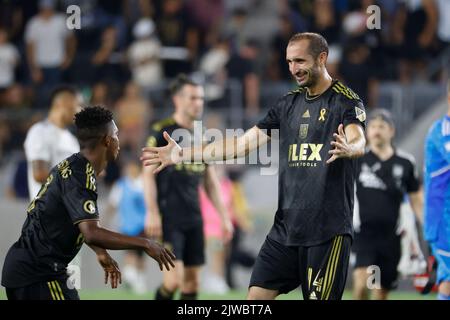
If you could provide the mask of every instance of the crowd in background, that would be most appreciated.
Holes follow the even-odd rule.
[[[444,0],[362,0],[285,0],[279,1],[255,0],[65,0],[16,1],[0,0],[0,158],[5,160],[12,151],[21,150],[27,130],[32,124],[46,116],[49,94],[54,87],[62,83],[72,84],[80,90],[86,104],[104,105],[113,110],[121,132],[121,149],[134,155],[144,143],[150,122],[172,112],[165,92],[168,81],[180,72],[193,73],[204,81],[209,109],[224,115],[222,121],[229,120],[233,102],[242,106],[242,114],[251,123],[260,116],[261,110],[268,107],[267,90],[275,84],[283,84],[285,89],[295,87],[285,61],[285,48],[289,38],[296,32],[308,31],[321,33],[328,41],[330,46],[328,68],[333,77],[341,79],[358,93],[369,108],[377,106],[377,83],[388,79],[406,83],[426,78],[426,66],[445,49],[450,41],[450,5]],[[381,9],[381,29],[368,30],[366,7],[376,3]],[[81,10],[80,29],[69,30],[66,24],[68,16],[65,9],[70,5],[77,5]],[[241,102],[231,99],[231,90],[238,90]]]

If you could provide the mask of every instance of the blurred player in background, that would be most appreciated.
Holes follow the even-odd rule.
[[[46,182],[28,207],[26,220],[23,226],[20,238],[8,251],[2,270],[2,284],[5,288],[9,300],[79,300],[77,289],[71,287],[66,271],[68,264],[75,256],[85,242],[96,252],[98,260],[105,272],[105,284],[110,279],[112,288],[116,288],[121,281],[121,275],[117,264],[109,255],[106,250],[142,249],[159,263],[160,269],[173,267],[173,254],[154,241],[144,238],[127,236],[104,229],[99,224],[99,214],[97,204],[97,189],[96,176],[106,168],[108,162],[117,158],[119,151],[118,131],[110,111],[100,107],[89,107],[75,115],[75,123],[81,151],[72,155],[61,162],[51,170]]]
[[[244,156],[267,142],[275,130],[279,130],[279,201],[274,224],[256,260],[249,286],[248,299],[273,299],[280,294],[290,292],[300,285],[305,299],[337,300],[342,298],[346,280],[353,230],[352,224],[356,159],[364,154],[365,140],[364,134],[365,122],[365,111],[363,103],[353,91],[329,75],[326,68],[328,53],[328,42],[318,33],[298,33],[290,39],[286,52],[286,60],[299,88],[282,97],[269,111],[265,118],[243,135],[191,148],[181,148],[170,136],[170,132],[164,132],[163,136],[168,144],[163,147],[144,148],[142,159],[145,165],[152,165],[157,173],[169,165],[178,166],[201,159],[205,162],[220,161]]]
[[[76,90],[69,86],[62,86],[52,91],[50,109],[47,119],[34,124],[28,131],[24,145],[25,153],[28,165],[28,184],[30,201],[36,196],[43,183],[45,183],[51,168],[67,157],[79,151],[79,144],[76,138],[67,128],[73,124],[73,118],[75,113],[79,110],[81,102]]]
[[[124,171],[125,175],[114,184],[110,192],[108,200],[108,213],[116,211],[119,219],[119,232],[129,236],[137,236],[144,237],[145,215],[146,211],[144,197],[143,184],[140,164],[133,159],[129,159],[125,161]],[[125,264],[122,271],[124,283],[131,288],[131,290],[137,294],[144,294],[147,290],[145,272],[145,259],[143,250],[131,250],[126,252],[125,258]]]
[[[400,206],[405,195],[408,194],[411,206],[418,219],[422,220],[423,198],[414,157],[393,147],[392,143],[395,133],[394,122],[392,116],[387,110],[377,109],[371,113],[367,127],[367,136],[369,147],[365,155],[358,160],[359,164],[356,183],[356,194],[359,205],[359,217],[360,225],[355,235],[353,249],[356,254],[355,270],[353,274],[354,282],[354,299],[368,299],[368,293],[367,280],[372,273],[366,268],[374,265],[380,268],[381,288],[372,290],[372,298],[379,300],[386,300],[390,290],[395,288],[398,274],[397,269],[401,255],[401,234],[399,234]]]
[[[156,164],[144,168],[144,188],[147,211],[146,222],[147,236],[163,239],[164,244],[174,252],[177,257],[175,269],[164,273],[162,285],[158,288],[155,299],[160,300],[167,300],[172,299],[175,292],[180,288],[181,294],[180,299],[192,300],[197,298],[199,285],[200,267],[205,261],[205,248],[202,218],[199,201],[199,185],[203,182],[205,190],[221,217],[223,234],[225,239],[230,240],[232,233],[232,225],[221,197],[219,183],[214,167],[199,163],[184,164],[179,163],[166,169],[155,175]],[[164,132],[171,134],[184,132],[189,135],[188,141],[182,140],[183,146],[190,146],[193,140],[194,121],[200,120],[203,113],[204,101],[204,88],[185,75],[178,75],[171,85],[170,90],[175,108],[175,112],[172,117],[155,123],[152,128],[152,132],[148,140],[148,147],[160,147],[166,144],[166,139],[163,135]]]
[[[450,300],[450,80],[447,87],[448,113],[442,118],[435,122],[427,135],[425,149],[425,201],[424,224],[424,235],[431,247],[438,264],[437,277],[437,282],[439,286],[438,300]]]

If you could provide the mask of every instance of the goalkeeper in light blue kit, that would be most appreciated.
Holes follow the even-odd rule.
[[[439,286],[438,300],[450,300],[450,80],[447,87],[447,100],[449,109],[447,115],[435,122],[431,128],[427,136],[425,148],[425,208],[424,227],[425,237],[431,246],[434,255],[438,263],[437,279]]]

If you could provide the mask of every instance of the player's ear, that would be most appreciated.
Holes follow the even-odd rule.
[[[111,143],[111,137],[109,135],[105,135],[102,139],[103,142],[102,142],[105,147],[109,147],[109,146]]]
[[[324,66],[326,65],[327,57],[327,53],[325,52],[321,52],[318,56],[318,63],[320,66]]]

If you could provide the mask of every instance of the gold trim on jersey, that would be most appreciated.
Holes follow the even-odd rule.
[[[298,88],[290,91],[285,95],[297,94],[298,93],[303,93],[305,90],[305,88],[299,87]]]
[[[153,124],[152,129],[155,131],[159,131],[163,128],[167,126],[175,124],[175,120],[171,117],[170,117],[159,121]]]
[[[45,193],[47,191],[48,187],[53,180],[53,174],[52,174],[48,176],[46,182],[41,188],[39,192],[35,198],[34,198],[30,204],[27,209],[27,213],[29,213],[35,208],[35,204],[36,200],[40,199]]]
[[[352,100],[358,100],[360,99],[358,95],[351,89],[341,83],[342,82],[337,81],[332,87],[333,90],[338,93],[343,95],[349,99]]]
[[[91,164],[87,162],[86,167],[86,188],[95,192],[96,190],[96,182],[94,174],[94,170]]]

